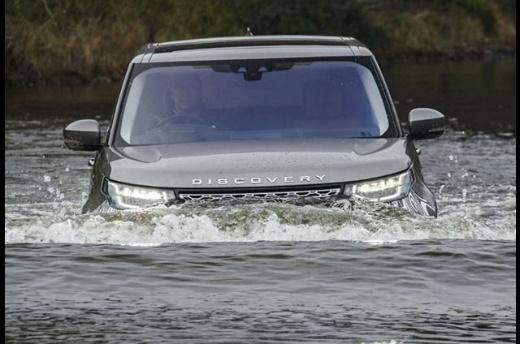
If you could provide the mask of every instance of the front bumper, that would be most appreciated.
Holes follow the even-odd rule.
[[[342,199],[351,199],[351,196],[345,195],[344,190],[345,186],[340,184],[321,184],[323,185],[305,186],[299,186],[280,188],[201,188],[176,189],[172,199],[166,204],[193,203],[203,203],[218,204],[266,202],[276,202],[289,203],[301,205],[312,204],[332,205]],[[414,214],[425,216],[437,216],[437,208],[435,200],[430,190],[420,181],[416,181],[405,198],[383,203],[400,208]],[[110,206],[117,209],[118,208],[113,206],[109,196],[105,191],[102,195],[103,201],[107,201]]]

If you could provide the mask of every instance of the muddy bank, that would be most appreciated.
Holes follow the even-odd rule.
[[[244,35],[249,26],[255,35],[294,34],[352,36],[367,44],[382,63],[416,62],[446,60],[481,60],[499,58],[504,55],[510,56],[516,52],[516,2],[509,0],[446,0],[418,1],[393,0],[347,1],[334,0],[315,2],[296,0],[238,0],[216,1],[158,0],[146,2],[135,0],[117,0],[73,2],[67,1],[23,1],[7,0],[6,7],[5,69],[8,85],[71,85],[120,81],[128,63],[135,53],[144,43],[195,38]]]
[[[408,63],[420,64],[425,63],[441,62],[452,61],[456,62],[469,61],[495,61],[516,56],[516,49],[507,47],[502,48],[493,48],[463,52],[459,51],[448,51],[444,53],[432,53],[420,52],[407,56],[400,55],[392,56],[375,56],[382,67],[389,67],[393,65],[400,65]],[[86,76],[79,73],[61,73],[42,77],[11,73],[6,75],[7,86],[12,87],[31,87],[54,86],[69,86],[90,85],[107,84],[115,82],[121,82],[124,76],[125,70],[105,75]]]

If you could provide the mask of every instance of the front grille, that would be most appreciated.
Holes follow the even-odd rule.
[[[325,200],[340,195],[341,186],[337,186],[324,188],[294,189],[279,189],[275,190],[271,189],[265,190],[236,190],[230,191],[220,190],[216,191],[206,190],[203,192],[193,190],[187,191],[179,191],[178,195],[179,199],[187,201],[221,201],[238,200],[247,201],[270,200],[284,201],[313,199],[316,200]]]

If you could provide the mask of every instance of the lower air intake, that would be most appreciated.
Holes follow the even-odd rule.
[[[256,201],[259,200],[278,200],[282,201],[287,200],[311,199],[324,200],[340,195],[341,187],[338,186],[333,188],[322,188],[298,190],[255,191],[231,192],[210,192],[180,191],[179,194],[179,199],[187,201],[217,201],[240,200]]]

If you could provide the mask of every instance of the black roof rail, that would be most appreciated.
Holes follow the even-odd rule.
[[[139,55],[139,54],[143,54],[151,52],[153,52],[154,46],[158,45],[156,44],[158,43],[149,43],[151,42],[144,44],[137,52],[136,54]]]
[[[210,48],[253,46],[280,45],[318,45],[341,46],[365,46],[355,38],[348,37],[320,36],[239,36],[237,37],[232,37],[210,38],[187,40],[174,41],[161,43],[147,43],[139,50],[138,54],[155,53],[161,53],[178,51],[183,50]]]

